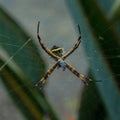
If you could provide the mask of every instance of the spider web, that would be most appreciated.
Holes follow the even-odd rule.
[[[77,117],[77,113],[79,101],[80,93],[81,90],[83,85],[82,84],[79,80],[77,80],[76,76],[72,75],[67,69],[64,73],[60,69],[56,69],[52,74],[48,80],[48,83],[46,87],[45,87],[48,98],[54,107],[61,119],[66,119],[66,115],[68,119],[72,118],[71,116],[78,118]],[[65,10],[68,15],[66,17],[62,15],[61,16],[62,11],[60,7],[56,13],[55,14],[52,10],[49,12],[53,13],[52,12],[54,13],[54,19],[57,21],[62,21],[63,18],[64,20],[65,18],[65,23],[64,21],[59,24],[56,21],[56,24],[53,24],[53,17],[50,16],[47,18],[44,14],[47,10],[44,10],[44,13],[40,13],[44,16],[44,18],[48,20],[45,21],[41,18],[40,18],[42,22],[40,23],[42,24],[40,30],[43,37],[46,41],[45,40],[45,45],[47,46],[51,46],[52,48],[53,43],[56,44],[60,45],[61,47],[66,48],[65,52],[66,51],[73,45],[78,36],[76,32],[77,27],[73,30],[74,26],[71,19],[70,14],[67,9],[66,9],[63,1],[62,1],[60,6],[63,6],[63,10]],[[88,66],[86,59],[92,59],[92,55],[91,57],[83,58],[85,57],[84,52],[82,48],[81,49],[82,45],[80,45],[78,49],[66,60],[80,72],[86,74]],[[32,11],[32,15],[36,18],[29,22],[31,24],[28,24],[28,19],[26,14],[23,11],[23,14],[25,14],[26,18],[19,16],[21,14],[17,14],[21,11],[14,11],[10,8],[12,5],[11,6],[6,2],[2,2],[8,10],[10,10],[13,14],[19,21],[23,23],[28,31],[32,30],[31,34],[35,37],[36,33],[36,27],[37,23],[36,19],[39,19],[34,16],[41,16],[39,12],[39,6],[35,5],[38,7],[37,10]],[[0,71],[7,65],[10,63],[13,58],[17,58],[15,57],[20,53],[22,49],[28,45],[31,39],[28,39],[27,42],[23,43],[22,45],[18,44],[10,43],[6,41],[0,41],[0,45],[3,46],[11,46],[12,49],[13,47],[14,52],[0,68]],[[55,62],[51,59],[43,52],[43,56],[46,61],[48,65],[48,68]],[[9,41],[9,39],[12,39],[14,35],[13,36],[9,35],[4,35],[0,33],[0,39],[5,38]],[[104,28],[103,33],[103,34],[107,34],[107,30],[111,27],[118,23],[112,23],[108,28]],[[57,4],[60,2],[56,1],[58,2],[54,2],[49,5],[47,5],[47,9],[49,10],[51,6],[53,8],[52,4]],[[98,39],[99,39],[104,42],[104,38],[103,37],[98,35]],[[82,41],[86,40],[87,36],[83,36]],[[99,64],[99,61],[94,60],[94,64]],[[120,57],[120,56],[107,56],[113,58]],[[110,48],[111,52],[112,51],[116,50],[116,48]],[[30,14],[31,9],[30,10],[26,12]],[[28,62],[27,64],[30,64],[32,67],[32,63]],[[119,76],[120,74],[116,74],[113,76]],[[61,13],[58,16],[57,13],[57,12]],[[96,27],[100,25],[96,23]],[[57,31],[56,32],[57,26],[59,26]],[[20,60],[20,62],[24,63],[25,62]],[[29,7],[26,5],[22,7]],[[90,99],[89,101],[87,104],[90,104]],[[51,25],[48,24],[48,21],[49,21]],[[62,20],[59,18],[62,16]],[[93,50],[94,53],[97,50]],[[100,69],[96,69],[97,72]],[[25,3],[23,2],[23,0],[21,4]],[[29,18],[31,16],[29,15],[28,15]],[[64,31],[63,32],[63,27],[64,27]],[[51,40],[47,40],[48,38]],[[58,39],[57,41],[56,43],[56,39]],[[37,68],[33,68],[31,69],[35,69]],[[96,94],[94,97],[96,98]],[[24,53],[25,52],[21,53],[24,54]],[[12,91],[13,90],[9,91],[12,92]],[[19,101],[20,100],[16,101],[19,102]],[[60,12],[58,11],[61,10]],[[69,34],[72,33],[71,35]],[[28,58],[31,59],[33,58]],[[59,100],[59,105],[58,103]]]

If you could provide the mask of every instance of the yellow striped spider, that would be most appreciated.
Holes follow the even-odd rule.
[[[43,42],[39,34],[39,28],[40,22],[38,22],[37,31],[37,37],[41,46],[46,53],[52,57],[55,61],[55,62],[52,67],[50,67],[46,73],[38,82],[35,86],[39,86],[42,87],[46,82],[46,80],[51,73],[53,72],[56,67],[60,67],[64,70],[63,71],[67,68],[74,74],[86,85],[88,85],[89,82],[92,81],[92,80],[81,73],[78,73],[76,69],[66,62],[64,60],[77,49],[81,42],[81,33],[79,24],[78,23],[79,36],[76,42],[72,48],[67,52],[64,55],[63,52],[63,48],[57,46],[53,46],[52,49],[48,49],[48,48],[44,46]]]

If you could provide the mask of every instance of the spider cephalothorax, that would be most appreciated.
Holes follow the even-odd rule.
[[[60,67],[64,70],[63,71],[67,68],[74,74],[82,81],[83,81],[84,84],[88,85],[88,82],[92,81],[91,79],[82,74],[78,72],[77,71],[76,69],[66,62],[64,60],[72,53],[77,49],[80,44],[81,40],[81,33],[79,24],[78,23],[79,36],[76,42],[72,48],[67,52],[64,54],[63,53],[63,48],[59,47],[54,45],[51,49],[51,50],[44,46],[43,42],[39,35],[39,26],[40,22],[38,22],[37,32],[37,36],[40,44],[41,46],[48,54],[49,55],[56,61],[53,66],[49,69],[48,69],[47,73],[44,75],[45,76],[41,78],[36,85],[36,86],[40,86],[41,87],[45,84],[46,80],[48,77],[58,65]]]
[[[54,45],[51,49],[52,52],[56,55],[60,57],[64,56],[63,55],[64,49],[58,46]]]

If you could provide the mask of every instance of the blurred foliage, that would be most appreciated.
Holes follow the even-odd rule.
[[[94,82],[93,84],[91,84],[83,90],[81,103],[80,107],[81,106],[79,110],[80,114],[79,116],[79,120],[110,120],[108,117],[108,112],[107,114],[105,106],[102,100],[102,97],[101,97],[98,89],[96,85],[95,84]]]
[[[120,39],[120,1],[118,0],[116,0],[111,10],[110,15],[110,19],[112,22],[112,24],[114,24],[116,29]]]
[[[81,4],[84,10],[85,14],[89,20],[89,23],[92,28],[92,31],[94,35],[96,41],[95,41],[100,49],[102,53],[104,58],[107,62],[107,63],[112,71],[113,75],[114,73],[115,80],[120,90],[120,80],[119,82],[120,77],[119,73],[120,69],[120,57],[119,59],[120,51],[120,44],[119,39],[117,35],[114,31],[113,28],[115,27],[111,26],[111,22],[107,20],[107,19],[99,8],[99,7],[95,1],[96,0],[93,0],[89,3],[88,1],[80,0],[80,4]],[[93,11],[94,9],[94,13]],[[95,24],[97,23],[97,25]],[[116,66],[117,64],[117,68]],[[96,20],[96,23],[95,22]]]
[[[112,9],[111,10],[110,16],[112,19],[120,22],[120,1],[118,0],[116,0],[114,4],[113,5]]]
[[[43,92],[38,89],[34,88],[34,84],[38,81],[43,74],[45,70],[45,64],[38,50],[38,49],[33,41],[33,39],[29,37],[26,33],[1,7],[0,9],[0,46],[1,51],[0,56],[0,75],[2,79],[4,84],[8,91],[10,95],[18,107],[22,112],[28,120],[42,120],[44,116],[46,116],[51,119],[55,120],[59,120],[58,119],[49,103],[45,97]]]
[[[119,21],[119,10],[119,6],[116,10],[111,18],[112,22],[105,15],[101,9],[102,9],[98,4],[97,0],[66,0],[67,4],[69,7],[76,23],[80,23],[82,34],[82,41],[85,50],[88,57],[88,60],[90,64],[90,70],[91,74],[90,75],[93,80],[102,80],[102,83],[95,83],[91,84],[83,90],[83,93],[79,111],[79,120],[120,120],[119,112],[120,114],[120,97],[119,93],[120,89],[120,72],[119,74],[120,68],[120,52],[119,29],[119,22],[118,22],[117,26],[113,24],[115,20]],[[5,10],[0,9],[0,43],[2,51],[8,55],[8,60],[11,56],[15,56],[0,72],[3,82],[14,100],[26,117],[28,119],[43,119],[44,114],[49,117],[53,120],[57,120],[58,119],[45,97],[43,93],[36,89],[33,90],[33,86],[39,79],[43,74],[45,70],[45,64],[39,52],[32,39],[26,45],[26,46],[21,49],[18,54],[13,54],[31,38],[22,30],[18,24],[9,17],[4,11]],[[1,66],[6,63],[7,59],[4,59],[4,57],[0,57],[0,64]],[[114,27],[117,27],[118,30],[118,34],[115,32]],[[17,69],[18,68],[18,72],[12,65],[13,62]]]
[[[82,95],[82,100],[80,106],[79,115],[79,119],[82,120],[100,120],[100,119],[104,120],[108,119],[115,120],[119,120],[120,118],[119,114],[120,110],[120,97],[119,93],[120,87],[120,80],[119,82],[120,76],[120,43],[118,35],[115,31],[114,28],[115,27],[113,23],[106,17],[101,8],[96,0],[77,0],[73,1],[71,0],[67,0],[68,5],[74,18],[75,22],[80,23],[81,27],[82,35],[82,42],[84,46],[85,51],[87,55],[90,67],[91,72],[94,79],[95,80],[102,80],[102,83],[90,84],[90,86],[84,89],[84,91]],[[106,2],[107,1],[102,1],[105,3],[103,3],[105,6]]]

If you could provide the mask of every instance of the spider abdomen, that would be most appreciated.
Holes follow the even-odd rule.
[[[66,66],[65,62],[61,59],[59,59],[58,62],[59,66],[63,69],[64,72],[66,68]]]

